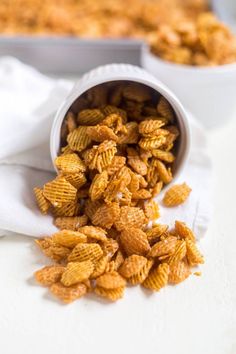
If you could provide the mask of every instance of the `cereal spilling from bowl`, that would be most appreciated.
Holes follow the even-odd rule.
[[[165,24],[161,26],[155,31],[151,32],[148,36],[148,40],[151,46],[152,52],[161,58],[168,61],[181,64],[200,66],[211,66],[222,65],[236,62],[236,38],[230,30],[214,16],[214,14],[209,12],[200,14],[197,19],[190,19],[178,22],[176,24],[170,25]]]
[[[52,294],[68,304],[89,292],[93,292],[98,295],[112,301],[120,299],[123,295],[127,283],[134,285],[140,284],[149,290],[158,291],[169,283],[176,284],[186,279],[191,273],[191,268],[205,261],[197,248],[194,234],[184,222],[176,221],[174,230],[155,221],[160,217],[158,204],[154,200],[165,185],[171,182],[175,158],[178,151],[179,130],[174,111],[166,99],[143,85],[126,82],[98,86],[88,91],[73,104],[65,119],[61,132],[61,151],[55,162],[59,174],[54,180],[47,183],[41,188],[35,188],[35,194],[41,213],[51,212],[54,216],[56,226],[61,230],[51,236],[35,240],[44,254],[57,263],[47,266],[35,273],[36,280],[42,285],[49,287]],[[176,206],[185,202],[192,190],[184,183],[171,187],[164,195],[163,204],[168,207]]]

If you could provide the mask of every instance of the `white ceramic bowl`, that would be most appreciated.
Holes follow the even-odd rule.
[[[180,131],[180,136],[176,160],[174,167],[174,178],[178,176],[185,163],[189,152],[190,142],[190,137],[188,121],[186,112],[181,104],[174,94],[161,82],[144,70],[138,67],[126,64],[112,64],[110,65],[102,66],[89,72],[82,77],[75,86],[67,98],[62,104],[57,113],[54,120],[51,132],[50,146],[52,162],[57,157],[60,147],[60,135],[62,123],[65,117],[67,112],[73,103],[85,92],[91,88],[100,84],[113,81],[131,81],[140,83],[150,87],[161,94],[168,100],[175,112]]]
[[[207,127],[211,128],[222,125],[236,114],[236,64],[231,64],[214,67],[194,67],[183,65],[174,64],[161,60],[151,53],[148,47],[144,45],[142,52],[142,64],[145,69],[159,79],[171,89],[179,98],[186,109],[188,110]]]

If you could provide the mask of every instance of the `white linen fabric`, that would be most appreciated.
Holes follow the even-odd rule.
[[[33,192],[33,187],[42,185],[55,176],[49,150],[49,139],[52,122],[56,111],[73,86],[72,81],[52,79],[41,74],[32,68],[11,57],[0,58],[0,188],[0,235],[6,235],[11,232],[37,237],[45,236],[57,230],[53,224],[51,216],[44,216],[38,211]],[[176,208],[167,209],[161,206],[161,214],[160,222],[171,224],[176,219],[185,221],[196,232],[198,239],[205,235],[212,214],[211,191],[211,162],[207,154],[207,139],[204,131],[194,118],[190,117],[190,122],[192,142],[189,160],[178,181],[182,182],[186,181],[193,190],[190,197],[186,203]],[[161,201],[157,198],[161,205]]]

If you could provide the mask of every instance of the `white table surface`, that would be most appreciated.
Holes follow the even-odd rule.
[[[176,287],[169,286],[156,294],[149,296],[138,287],[127,289],[124,299],[114,304],[107,304],[102,301],[95,301],[93,297],[88,297],[69,305],[62,305],[51,297],[46,289],[36,285],[32,276],[33,272],[45,264],[46,260],[36,248],[32,239],[22,236],[8,236],[0,239],[0,277],[1,281],[0,300],[0,353],[5,354],[47,354],[51,353],[64,354],[113,353],[158,354],[236,354],[236,222],[236,117],[227,126],[209,132],[209,148],[214,166],[214,198],[215,212],[208,234],[201,244],[207,262],[202,268],[202,277],[191,276],[188,280]]]

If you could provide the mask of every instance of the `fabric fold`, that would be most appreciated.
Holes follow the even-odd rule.
[[[33,190],[34,186],[41,186],[50,179],[54,178],[55,174],[50,156],[49,144],[51,127],[55,113],[62,101],[66,98],[74,83],[70,81],[53,79],[45,76],[14,58],[7,57],[0,59],[0,185],[0,235],[6,235],[11,232],[37,237],[41,237],[53,233],[56,229],[52,221],[52,217],[40,214],[34,198]],[[187,182],[193,190],[190,197],[186,203],[176,208],[169,209],[162,206],[161,197],[157,199],[161,207],[161,217],[158,222],[172,224],[175,219],[185,221],[195,231],[198,238],[203,237],[206,232],[212,212],[211,193],[211,162],[207,152],[207,140],[205,132],[195,119],[190,116],[190,123],[192,139],[192,143],[189,160],[183,172],[176,182]]]

